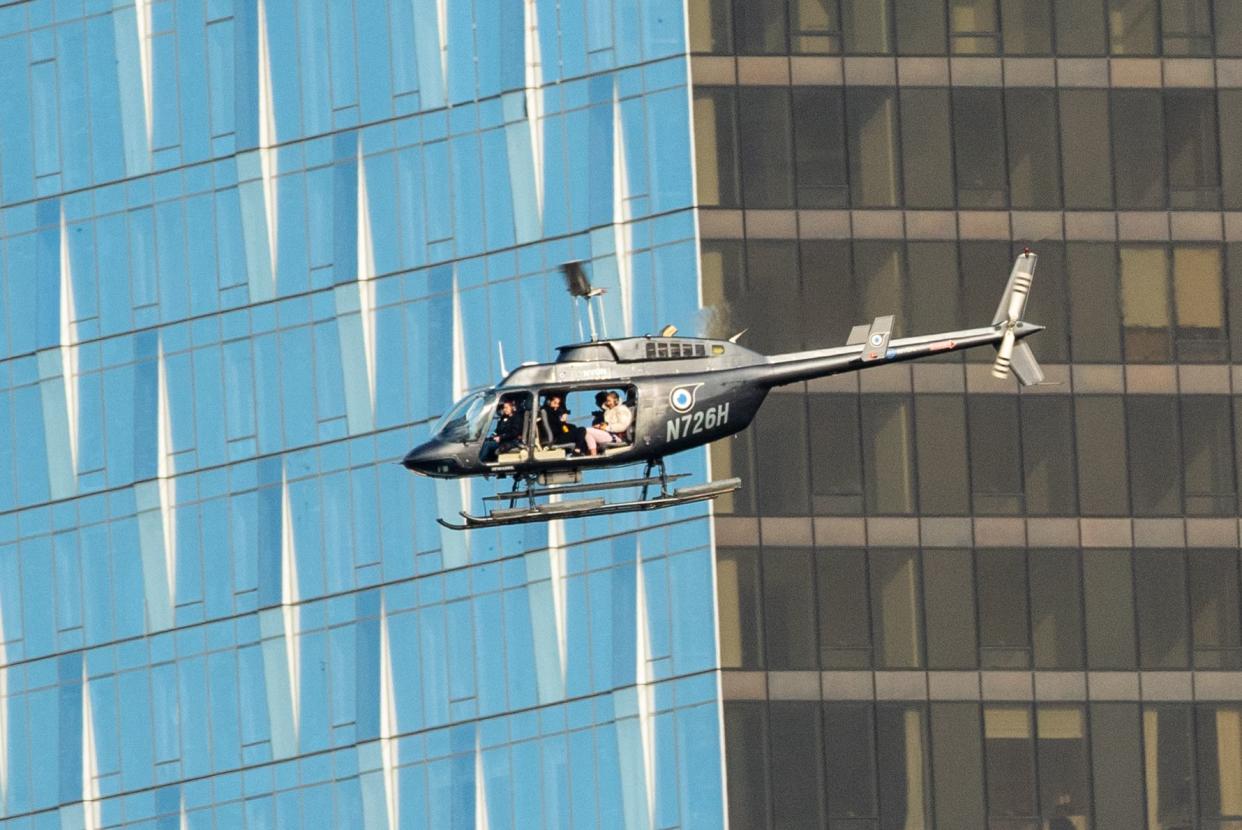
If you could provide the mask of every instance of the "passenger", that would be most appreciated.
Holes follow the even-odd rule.
[[[488,441],[491,446],[490,451],[485,451],[485,457],[494,458],[502,453],[510,452],[522,446],[524,442],[522,419],[515,401],[511,398],[504,398],[499,405],[499,413],[495,429]]]
[[[581,453],[583,445],[582,433],[584,429],[571,423],[568,418],[570,411],[563,406],[562,394],[558,392],[548,392],[541,410],[545,415],[552,434],[551,444],[574,443],[576,447],[575,452]]]
[[[584,432],[588,455],[594,456],[598,454],[598,446],[625,443],[625,435],[632,423],[633,415],[629,407],[621,404],[619,395],[615,392],[607,392],[602,404],[603,408],[602,419]]]

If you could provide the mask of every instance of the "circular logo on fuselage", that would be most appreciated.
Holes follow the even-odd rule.
[[[676,387],[669,393],[669,404],[677,413],[684,413],[692,409],[695,403],[696,390],[703,384],[694,384]]]

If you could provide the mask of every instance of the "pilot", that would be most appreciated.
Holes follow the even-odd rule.
[[[511,398],[504,398],[499,404],[499,414],[494,432],[487,440],[495,447],[487,455],[493,458],[502,453],[510,452],[523,445],[522,424],[522,419],[517,410],[516,402]]]
[[[546,395],[542,409],[552,433],[552,444],[573,443],[581,450],[584,446],[582,435],[584,429],[571,423],[568,418],[570,412],[563,404],[563,398],[561,392],[550,392]]]
[[[624,443],[626,433],[632,423],[633,415],[628,406],[622,405],[618,393],[610,391],[606,393],[603,403],[602,418],[584,432],[588,455],[598,455],[598,447],[602,445]]]

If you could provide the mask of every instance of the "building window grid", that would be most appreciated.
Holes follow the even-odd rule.
[[[1070,609],[1063,598],[1035,592],[1032,569],[1057,553],[1041,549],[969,549],[972,596],[957,598],[969,601],[974,609],[971,624],[977,638],[970,663],[933,656],[944,652],[930,642],[952,636],[947,631],[933,630],[928,603],[939,605],[950,600],[926,591],[930,556],[950,549],[880,548],[823,548],[783,549],[765,545],[761,548],[719,548],[717,558],[746,563],[754,573],[753,596],[723,595],[719,611],[724,667],[775,671],[836,670],[1159,670],[1236,671],[1242,669],[1242,610],[1221,607],[1235,604],[1240,590],[1238,552],[1225,550],[1091,549],[1064,549],[1075,554],[1072,563],[1057,555],[1075,585]],[[1088,618],[1093,592],[1105,590],[1107,571],[1096,568],[1095,589],[1083,570],[1088,560],[1105,564],[1096,552],[1113,559],[1124,553],[1126,598],[1120,607],[1129,642],[1113,643],[1120,657],[1091,653],[1089,636],[1116,636],[1097,628],[1106,620],[1097,614],[1095,626]],[[1020,559],[1021,593],[1020,631],[1016,640],[999,641],[988,630],[995,619],[984,615],[1001,600],[984,602],[980,564],[1001,556]],[[1179,590],[1182,619],[1179,631],[1159,628],[1161,618],[1140,600],[1140,558],[1159,554],[1181,564],[1183,576]],[[868,597],[864,605],[851,609],[865,614],[865,641],[838,639],[832,628],[855,623],[831,612],[825,566],[842,557],[857,557],[864,563],[859,584],[850,584],[848,594]],[[786,575],[808,581],[808,598],[798,603],[768,595],[769,570],[796,555],[806,561],[805,573]],[[1068,629],[1075,642],[1054,644],[1045,627],[1067,609],[1083,622]],[[894,557],[911,568],[909,581],[877,580],[877,557]],[[1159,638],[1172,635],[1184,641],[1180,659],[1153,661],[1147,657]],[[1224,578],[1221,583],[1205,587],[1202,569],[1192,583],[1189,569],[1197,565],[1195,557],[1213,557]],[[773,654],[767,644],[771,637],[795,636],[805,639],[799,655]],[[1216,614],[1215,631],[1200,636],[1195,615]],[[760,628],[750,646],[733,642],[750,624]],[[788,625],[793,615],[803,620],[799,629]],[[738,619],[734,601],[750,619]],[[891,620],[900,623],[893,632],[885,630]],[[1196,594],[1196,590],[1217,590],[1215,595]]]
[[[782,9],[769,25],[776,28],[759,48],[751,48],[734,29],[733,0],[699,0],[691,4],[692,31],[711,32],[692,39],[692,53],[737,54],[791,54],[914,55],[935,54],[1033,56],[1203,56],[1235,54],[1223,38],[1218,43],[1215,30],[1228,11],[1217,8],[1231,0],[1152,0],[1147,21],[1126,21],[1124,0],[1101,0],[1097,3],[1099,31],[1104,35],[1095,49],[1087,50],[1062,42],[1061,27],[1073,25],[1077,20],[1060,21],[1055,0],[1037,0],[1042,27],[1035,39],[1048,45],[1041,49],[1025,47],[1016,35],[1032,19],[1021,19],[1022,8],[1004,0],[948,0],[940,4],[942,23],[939,49],[902,49],[901,0],[889,12],[887,0],[881,0],[885,7],[883,49],[850,48],[868,41],[864,38],[854,38],[841,25],[842,18],[838,0],[820,0],[827,18],[838,24],[798,30],[796,26],[798,6],[808,0],[777,0],[767,10]],[[1138,43],[1127,42],[1128,36]]]
[[[829,120],[828,128],[841,131],[828,141],[840,144],[841,173],[848,173],[849,205],[855,208],[901,207],[943,209],[1021,209],[1220,210],[1223,197],[1231,203],[1239,198],[1225,172],[1219,149],[1222,132],[1218,99],[1226,90],[1103,90],[1115,112],[1130,112],[1124,103],[1128,95],[1157,99],[1162,117],[1175,106],[1201,99],[1199,124],[1204,128],[1187,132],[1180,153],[1175,150],[1172,131],[1189,123],[1185,113],[1169,113],[1160,132],[1159,169],[1144,162],[1142,170],[1162,178],[1152,187],[1160,202],[1133,202],[1122,188],[1133,183],[1122,162],[1120,142],[1131,141],[1131,130],[1110,123],[1108,204],[1082,205],[1068,203],[1062,180],[1071,175],[1069,152],[1063,147],[1055,147],[1051,165],[1036,167],[1024,175],[1048,178],[1041,194],[1021,203],[1014,200],[1015,145],[1025,137],[1021,100],[1033,91],[1027,88],[956,87],[817,87],[813,86],[739,87],[695,86],[696,100],[732,100],[739,90],[749,90],[748,94],[781,97],[785,106],[783,121],[791,138],[781,160],[765,154],[763,164],[793,178],[786,201],[750,203],[742,186],[733,195],[699,189],[699,200],[703,207],[760,208],[819,208],[825,205],[805,201],[797,164],[800,144],[819,145],[824,136],[799,136],[797,112],[790,97],[821,89],[842,91],[844,103],[839,126]],[[940,164],[947,165],[955,184],[950,199],[932,204],[908,204],[906,178],[913,173],[902,165],[911,149],[904,146],[901,99],[924,94],[947,89],[954,115],[950,122],[961,128],[959,108],[978,98],[996,97],[999,119],[989,119],[990,140],[974,131],[950,136]],[[851,158],[850,143],[864,146],[858,131],[866,127],[855,104],[878,94],[891,113],[884,139],[888,144],[893,182],[889,196],[870,197],[862,175],[874,177],[865,158]],[[1001,172],[995,182],[976,185],[964,180],[959,159],[966,155],[960,143],[980,139],[995,147]],[[714,142],[713,152],[704,156],[736,172],[739,182],[749,177],[759,187],[762,179],[747,158],[738,133],[736,113],[729,128],[729,143]],[[1068,96],[1080,91],[1059,87],[1052,92],[1050,117],[1059,123]],[[1175,169],[1183,170],[1179,184],[1168,181]],[[1149,142],[1135,136],[1136,146],[1150,150]],[[713,139],[699,133],[699,146]],[[873,146],[877,137],[871,135],[865,146]],[[735,103],[725,111],[737,112]],[[728,158],[718,157],[722,148]]]
[[[726,757],[760,757],[750,770],[729,765],[731,814],[761,820],[760,827],[780,827],[778,802],[794,798],[819,807],[802,817],[841,830],[872,830],[911,818],[910,812],[886,813],[884,799],[875,799],[884,764],[879,721],[882,713],[913,713],[924,726],[918,748],[925,776],[923,800],[913,818],[917,826],[939,826],[939,797],[962,798],[961,792],[940,792],[936,775],[949,771],[938,766],[936,729],[927,727],[947,714],[946,705],[972,708],[978,728],[971,758],[954,758],[976,770],[982,807],[991,827],[1024,830],[1050,826],[1078,827],[1075,818],[1093,827],[1106,800],[1110,816],[1121,805],[1146,819],[1150,826],[1174,826],[1188,830],[1213,830],[1242,820],[1242,794],[1231,776],[1239,770],[1236,747],[1218,741],[1239,741],[1236,724],[1242,717],[1236,704],[1184,703],[1121,705],[1136,734],[1140,756],[1137,766],[1122,772],[1127,787],[1119,791],[1098,789],[1096,749],[1116,739],[1109,730],[1115,719],[1095,710],[1100,704],[992,702],[930,705],[919,702],[727,702],[725,706]],[[770,757],[775,744],[768,726],[773,707],[782,707],[783,717],[800,717],[817,732],[827,757],[845,758],[856,790],[870,780],[872,789],[859,795],[870,807],[834,815],[839,788],[818,762],[813,766],[821,782],[814,792],[777,791]],[[1004,763],[999,741],[1024,740],[1028,776]],[[846,737],[866,745],[834,744],[828,728],[835,716],[867,724]],[[1034,813],[1006,811],[998,798],[1002,787],[1034,808]],[[745,747],[738,743],[742,716],[756,728]],[[1054,744],[1065,741],[1078,756],[1075,771]],[[1184,738],[1184,746],[1171,746],[1164,733],[1172,726],[1174,743]],[[763,781],[737,780],[759,773]]]

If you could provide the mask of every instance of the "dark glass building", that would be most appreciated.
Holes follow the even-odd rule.
[[[812,383],[773,395],[753,429],[712,448],[713,473],[742,475],[751,486],[716,508],[715,529],[728,809],[732,827],[927,828],[1018,830],[1235,830],[1242,827],[1242,603],[1239,598],[1239,360],[1242,356],[1242,3],[1213,0],[690,0],[690,31],[703,302],[713,334],[749,328],[753,346],[788,350],[843,342],[850,326],[892,312],[909,335],[989,320],[1014,254],[1029,245],[1041,255],[1028,316],[1049,326],[1033,344],[1051,383],[1023,390],[989,376],[988,355],[951,356]]]

